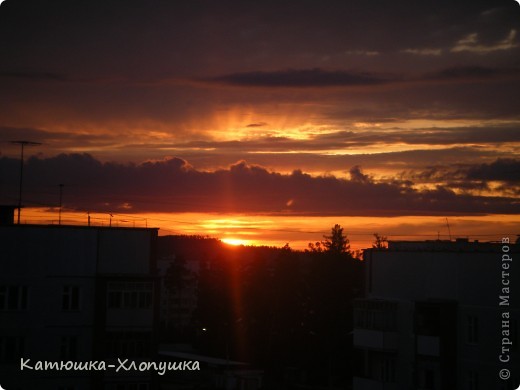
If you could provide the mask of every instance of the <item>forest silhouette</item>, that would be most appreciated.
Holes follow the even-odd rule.
[[[162,329],[162,341],[190,344],[201,354],[246,362],[265,370],[267,378],[280,381],[292,373],[294,381],[309,384],[327,383],[344,384],[351,380],[351,368],[354,364],[352,344],[353,299],[362,295],[363,287],[363,262],[350,251],[349,241],[340,225],[335,225],[323,240],[311,244],[306,251],[295,251],[287,244],[282,248],[227,245],[216,239],[197,236],[168,236],[158,238],[159,258],[174,255],[175,259],[167,270],[166,289],[184,289],[187,283],[197,283],[197,305],[190,324],[184,327],[169,326]],[[191,261],[198,261],[199,271],[194,273],[186,264]]]

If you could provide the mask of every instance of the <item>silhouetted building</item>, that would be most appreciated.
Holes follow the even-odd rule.
[[[158,229],[117,228],[69,226],[11,225],[0,227],[0,385],[7,389],[133,389],[146,390],[152,388],[149,372],[126,372],[117,374],[111,368],[105,371],[55,370],[40,371],[25,369],[21,372],[21,359],[25,359],[28,365],[34,367],[38,362],[73,361],[78,362],[97,361],[114,362],[117,357],[138,361],[154,359],[157,351],[156,328],[158,321],[158,300],[159,284],[156,277],[155,243]]]
[[[14,210],[18,208],[18,206],[6,205],[0,205],[0,225],[4,226],[9,225],[13,225],[14,223]]]
[[[416,389],[446,390],[453,389],[483,390],[488,389],[513,389],[520,381],[518,341],[518,326],[520,306],[520,267],[515,267],[511,259],[518,254],[518,247],[512,244],[470,242],[464,238],[456,241],[389,242],[388,249],[367,249],[364,254],[366,265],[366,298],[354,301],[354,346],[357,351],[359,364],[353,382],[354,390],[383,389],[391,390]],[[510,370],[512,377],[507,380],[500,379],[499,375],[502,369]]]

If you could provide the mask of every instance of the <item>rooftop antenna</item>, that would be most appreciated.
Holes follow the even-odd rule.
[[[450,227],[448,220],[448,219],[449,218],[445,217],[448,230],[449,234],[449,236],[450,242],[452,239]]]
[[[59,184],[59,221],[58,221],[60,226],[61,224],[61,220],[62,206],[62,202],[63,190],[64,184]]]
[[[20,170],[19,188],[18,209],[17,219],[17,223],[20,224],[20,217],[22,205],[22,197],[23,177],[24,155],[24,147],[27,146],[34,146],[41,145],[41,143],[29,141],[17,140],[19,141],[11,141],[12,144],[17,144],[21,146]]]

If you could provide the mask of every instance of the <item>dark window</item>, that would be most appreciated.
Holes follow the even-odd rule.
[[[425,388],[428,389],[434,389],[435,387],[435,374],[433,370],[431,370],[427,369],[426,371],[425,369]]]
[[[66,311],[70,311],[79,310],[79,286],[72,286],[68,285],[63,287],[62,302],[62,310]]]
[[[392,331],[396,329],[397,308],[397,304],[393,302],[383,301],[360,300],[355,303],[354,312],[354,319],[355,327],[361,329],[370,329],[377,330]]]
[[[77,358],[78,340],[77,336],[64,336],[61,338],[60,355],[61,360],[74,360]]]
[[[109,309],[149,309],[152,305],[153,283],[149,282],[111,282],[108,284],[107,299],[107,304]]]
[[[21,358],[23,357],[25,341],[23,337],[0,337],[0,363],[7,364],[18,364]]]
[[[415,309],[415,333],[420,335],[431,336],[439,336],[440,332],[440,308],[438,305],[434,305],[418,303]]]
[[[395,358],[385,357],[382,359],[381,366],[381,378],[383,382],[395,382]]]
[[[469,371],[468,374],[468,387],[467,385],[468,390],[477,390],[479,389],[478,382],[479,384],[479,379],[478,372],[473,371]]]
[[[435,372],[433,369],[427,368],[421,368],[418,372],[418,388],[425,390],[432,390],[436,388],[435,381]]]
[[[28,290],[27,286],[7,286],[3,285],[5,286],[0,286],[0,310],[23,310],[27,309],[28,295]]]
[[[479,340],[478,318],[478,317],[470,315],[467,315],[466,320],[467,318],[467,342],[471,344],[477,344]]]

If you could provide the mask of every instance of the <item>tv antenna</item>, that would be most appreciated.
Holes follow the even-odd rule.
[[[19,140],[17,141],[11,141],[12,144],[17,144],[21,146],[20,170],[19,188],[18,209],[17,219],[17,223],[20,224],[20,217],[22,205],[22,197],[23,177],[24,155],[24,147],[27,146],[36,146],[41,145],[41,143],[29,141],[25,141]]]
[[[445,216],[446,222],[446,223],[448,230],[450,242],[452,239],[450,227],[448,220],[447,216],[446,218]]]
[[[62,208],[63,190],[64,184],[59,184],[59,225],[61,225],[61,220]]]

